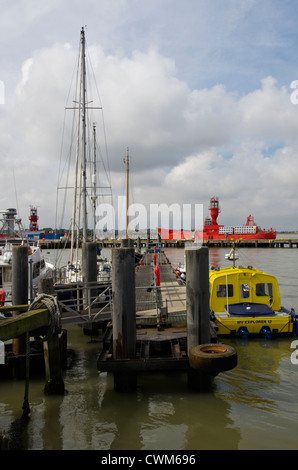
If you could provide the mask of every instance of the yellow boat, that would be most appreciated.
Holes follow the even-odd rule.
[[[280,294],[278,283],[275,277],[252,267],[242,268],[244,267],[235,267],[211,269],[209,274],[210,286],[210,306],[211,318],[215,322],[218,329],[217,333],[219,336],[226,335],[238,335],[244,337],[252,335],[271,337],[275,335],[294,335],[298,334],[298,317],[293,309],[288,310],[281,306]]]

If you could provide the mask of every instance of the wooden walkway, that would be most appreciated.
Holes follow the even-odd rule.
[[[188,370],[189,366],[187,354],[186,310],[185,287],[180,286],[171,266],[163,253],[157,253],[157,260],[160,271],[160,286],[156,287],[154,271],[153,253],[146,253],[143,259],[143,264],[137,269],[135,278],[136,284],[136,359],[110,361],[112,357],[112,327],[107,328],[103,343],[103,348],[98,359],[98,370],[103,371],[119,371],[180,370]]]
[[[100,371],[120,372],[171,371],[188,371],[190,366],[187,351],[186,295],[186,288],[180,284],[171,265],[162,251],[157,257],[157,262],[160,272],[160,286],[155,287],[153,253],[145,253],[144,264],[140,266],[136,272],[136,358],[113,360],[113,337],[112,326],[108,327],[103,339],[103,348],[98,359],[97,366]],[[212,324],[210,322],[211,342],[217,343],[218,339]]]
[[[137,324],[142,324],[142,316],[156,316],[161,309],[164,314],[173,318],[174,314],[185,317],[186,313],[186,293],[185,286],[181,286],[178,281],[170,263],[163,252],[157,254],[157,261],[160,272],[160,286],[156,288],[155,283],[155,279],[153,257],[153,253],[146,253],[144,257],[144,265],[140,266],[136,273],[136,308]]]

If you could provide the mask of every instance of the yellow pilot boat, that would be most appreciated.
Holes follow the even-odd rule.
[[[267,338],[277,335],[294,335],[298,334],[298,317],[293,309],[288,310],[281,306],[280,294],[278,283],[275,277],[252,267],[235,267],[211,269],[209,274],[210,286],[210,305],[211,319],[216,323],[218,335],[237,335],[242,337],[255,336],[263,336]]]

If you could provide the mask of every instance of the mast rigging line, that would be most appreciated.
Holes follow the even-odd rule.
[[[66,184],[62,184],[62,175],[58,177],[56,205],[56,227],[57,225],[58,203],[58,192],[62,189],[70,189],[78,186],[80,179],[82,183],[78,194],[74,197],[73,208],[77,207],[77,202],[82,198],[82,206],[83,217],[86,217],[83,223],[83,239],[86,240],[87,226],[87,212],[86,201],[90,202],[90,195],[88,190],[94,188],[91,184],[87,184],[87,176],[89,182],[89,174],[87,175],[87,170],[86,163],[91,161],[91,153],[87,154],[87,148],[91,150],[91,145],[87,146],[91,140],[90,136],[91,132],[91,121],[88,110],[102,110],[102,106],[92,106],[93,100],[89,100],[87,96],[87,84],[89,77],[87,73],[86,58],[89,54],[86,44],[84,29],[83,27],[81,32],[78,58],[76,62],[77,73],[74,81],[74,74],[73,72],[72,86],[75,80],[76,91],[80,90],[73,101],[74,105],[65,107],[63,132],[63,139],[65,135],[65,122],[66,110],[78,110],[78,113],[74,112],[73,117],[71,133],[71,146],[66,159],[64,166],[62,166],[62,144],[60,158],[59,175],[62,169],[67,171]],[[77,184],[69,186],[69,178],[73,152],[74,132],[77,132],[77,156],[80,152],[83,155],[80,161],[75,164],[78,171],[77,176]],[[104,185],[99,189],[109,189],[110,194],[99,194],[100,197],[108,196],[112,198],[111,178],[109,172],[109,160],[105,163],[102,151],[99,146],[99,154],[105,173],[108,185]],[[65,191],[63,201],[63,210],[60,225],[62,229],[66,207],[67,191]],[[87,64],[92,71],[96,90],[100,104],[101,102],[93,68],[91,61]],[[104,119],[103,120],[104,140],[106,151],[108,157],[107,143]],[[79,120],[77,120],[75,114],[79,114]],[[81,129],[81,133],[79,137],[79,126]],[[67,97],[69,102],[70,90]],[[92,172],[90,176],[90,181],[92,181]]]

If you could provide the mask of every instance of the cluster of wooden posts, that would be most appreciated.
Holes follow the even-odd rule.
[[[12,339],[12,352],[15,357],[20,359],[16,366],[18,376],[28,376],[30,364],[30,336],[36,336],[41,335],[44,339],[43,344],[43,348],[45,364],[45,373],[46,377],[45,392],[49,394],[64,393],[64,383],[62,375],[60,347],[61,330],[58,323],[53,317],[51,310],[42,300],[32,309],[28,303],[28,246],[14,246],[12,260],[12,306],[1,307],[2,312],[12,312],[13,316],[0,321],[0,341],[4,342]],[[44,294],[48,294],[50,299],[53,293],[51,280],[47,279],[41,279],[38,290]]]
[[[46,383],[45,392],[50,393],[64,393],[64,385],[62,375],[59,337],[61,330],[58,324],[53,324],[53,317],[48,306],[42,303],[33,309],[28,308],[28,253],[26,247],[14,247],[12,277],[13,305],[14,317],[6,320],[2,320],[0,324],[0,340],[4,341],[13,338],[13,348],[14,354],[19,355],[25,354],[28,347],[28,336],[32,333],[51,329],[44,342],[44,354],[46,377]],[[112,327],[113,357],[109,364],[119,365],[119,367],[112,367],[115,389],[120,390],[132,389],[136,387],[137,372],[142,369],[145,361],[138,361],[136,355],[136,299],[135,276],[135,256],[133,247],[126,239],[121,247],[112,249]],[[195,369],[189,361],[192,351],[199,345],[209,344],[211,340],[210,334],[209,295],[209,255],[207,247],[194,248],[186,249],[186,268],[187,272],[186,297],[187,357],[183,360],[191,382],[201,381],[202,377],[213,375]],[[97,267],[96,244],[92,242],[83,245],[82,266],[83,282],[90,283],[96,281]],[[218,360],[218,372],[235,366],[236,355],[231,363],[222,365]],[[48,288],[47,279],[40,286],[40,291],[44,294],[53,294],[52,290]],[[215,355],[220,359],[220,351],[207,349],[204,355],[208,357],[209,353]],[[181,366],[183,361],[179,360],[176,365]],[[86,288],[86,297],[90,294]]]
[[[184,369],[188,374],[188,383],[191,388],[200,389],[210,385],[212,378],[220,372],[235,367],[237,362],[237,354],[224,345],[211,344],[211,334],[209,304],[209,253],[207,247],[186,249],[186,270],[187,274],[186,291],[186,318],[187,356],[168,361],[159,360],[165,365],[165,371],[169,366],[172,371]],[[113,346],[112,357],[106,363],[97,361],[99,370],[114,371],[114,388],[121,391],[135,389],[137,385],[137,374],[146,370],[156,370],[156,362],[155,358],[150,366],[150,357],[145,361],[136,357],[136,318],[134,250],[131,246],[114,249],[112,255],[112,264],[113,268],[112,275],[112,330]],[[200,345],[206,345],[197,353],[196,348]]]

